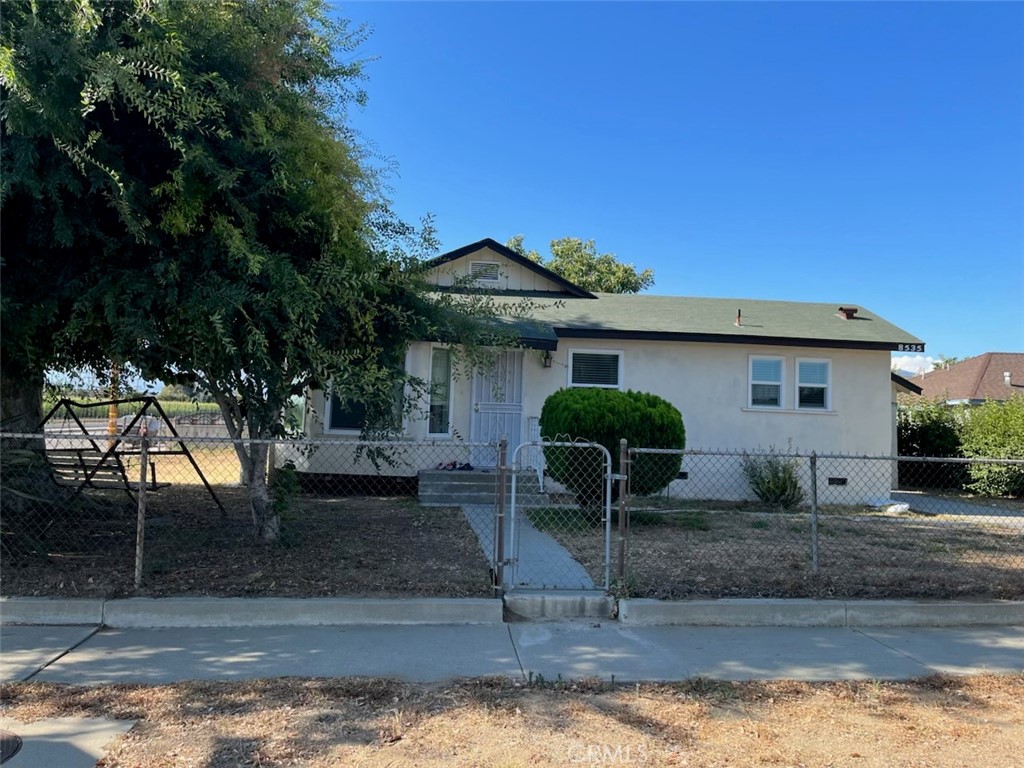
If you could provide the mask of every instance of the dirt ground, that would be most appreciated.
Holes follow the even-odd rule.
[[[339,766],[562,766],[577,765],[750,767],[763,765],[872,768],[984,766],[988,768],[1019,767],[1024,736],[1024,675],[957,678],[933,677],[905,683],[720,683],[700,679],[681,684],[617,687],[587,682],[529,685],[503,680],[473,680],[438,686],[413,686],[385,680],[351,679],[329,680],[281,679],[239,683],[183,683],[167,686],[74,687],[36,683],[11,684],[2,691],[4,713],[20,721],[69,715],[140,719],[133,729],[114,744],[103,768],[135,766],[225,768],[238,766],[332,768]]]
[[[868,508],[824,507],[818,521],[818,574],[813,573],[812,528],[809,514],[769,512],[750,504],[722,508],[721,503],[654,499],[637,501],[631,513],[631,529],[627,541],[627,579],[617,587],[621,593],[633,596],[666,599],[693,597],[844,597],[875,598],[898,597],[944,598],[983,597],[1013,599],[1024,597],[1024,521],[1012,518],[1003,524],[962,517],[878,513]],[[540,524],[594,574],[602,573],[605,542],[600,528],[581,520],[569,520],[572,510],[541,511],[562,516],[560,525]],[[613,574],[617,573],[617,526],[612,529]]]
[[[490,596],[489,566],[472,531],[460,509],[418,508],[415,499],[300,495],[283,514],[283,535],[279,543],[267,544],[254,540],[245,493],[241,488],[215,487],[228,513],[222,516],[202,486],[175,486],[150,495],[144,554],[144,581],[142,590],[133,589],[136,511],[127,494],[110,491],[92,495],[93,504],[61,526],[50,526],[47,556],[5,557],[0,590],[4,595],[119,596],[213,595],[218,596]]]

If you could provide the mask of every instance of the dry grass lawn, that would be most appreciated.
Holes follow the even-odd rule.
[[[936,598],[979,597],[1018,599],[1024,596],[1024,518],[986,519],[912,514],[884,514],[868,508],[837,507],[823,509],[818,526],[818,575],[812,573],[811,519],[808,513],[767,512],[752,503],[735,505],[656,498],[639,500],[632,512],[627,554],[627,580],[618,590],[632,596],[667,599],[694,597],[834,597],[853,598],[919,597]],[[572,509],[528,510],[531,519],[565,546],[596,578],[603,572],[604,532]],[[613,525],[612,553],[617,553],[617,527]]]
[[[103,766],[224,768],[241,766],[331,768],[338,766],[558,766],[581,765],[660,766],[821,766],[871,768],[982,766],[986,768],[1014,768],[1020,765],[1024,740],[1024,675],[955,678],[934,677],[905,683],[722,683],[700,680],[681,684],[616,687],[584,682],[532,687],[504,680],[474,680],[439,686],[414,686],[389,681],[360,679],[323,680],[281,679],[239,683],[183,683],[160,687],[122,686],[87,688],[35,683],[10,684],[3,692],[4,713],[18,720],[77,715],[140,719],[134,729],[115,743]]]

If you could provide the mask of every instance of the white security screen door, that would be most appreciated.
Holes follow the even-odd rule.
[[[508,437],[508,456],[521,444],[523,401],[523,351],[506,351],[499,354],[490,370],[475,372],[473,380],[473,410],[471,420],[471,442],[497,443],[502,437]],[[493,466],[495,457],[480,451],[473,461],[474,466]]]

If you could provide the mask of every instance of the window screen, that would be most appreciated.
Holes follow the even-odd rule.
[[[576,352],[572,354],[571,373],[571,386],[585,386],[615,388],[619,388],[619,367],[620,357],[618,353],[590,353]]]
[[[781,407],[782,379],[782,358],[752,358],[750,365],[750,405],[760,407]]]
[[[828,400],[829,361],[797,361],[798,390],[798,408],[827,409],[829,405]]]

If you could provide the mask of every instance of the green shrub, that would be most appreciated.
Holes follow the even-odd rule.
[[[763,454],[745,455],[743,461],[743,472],[751,489],[760,501],[774,508],[781,509],[790,509],[798,507],[804,502],[805,494],[800,485],[798,474],[799,462],[795,459],[788,459],[773,452]]]
[[[571,388],[557,391],[545,401],[540,418],[541,434],[549,441],[590,441],[604,446],[611,454],[613,474],[619,472],[620,439],[626,439],[631,447],[683,449],[685,445],[685,430],[680,412],[669,401],[649,393],[596,388]],[[581,503],[596,504],[603,498],[603,456],[600,451],[571,448],[546,448],[545,459],[550,475],[576,494]],[[681,463],[681,455],[639,454],[631,469],[631,489],[633,494],[646,495],[660,490],[677,477]],[[613,482],[613,497],[618,495],[618,484]]]
[[[899,455],[908,456],[947,457],[961,457],[960,429],[963,418],[963,408],[948,405],[941,401],[932,401],[921,399],[912,400],[900,398],[897,414],[897,438]]]
[[[961,438],[961,427],[964,417],[964,411],[962,407],[948,405],[941,401],[900,398],[897,413],[897,435],[898,453],[902,456],[931,457],[962,457]],[[962,488],[967,479],[965,467],[961,464],[900,462],[898,466],[900,487],[935,488]]]
[[[961,429],[963,454],[967,457],[1002,459],[1024,459],[1024,396],[1016,396],[1009,401],[990,401],[971,409],[965,416]],[[990,496],[1024,497],[1024,466],[1013,466],[982,464],[970,464],[968,468],[967,490]]]

